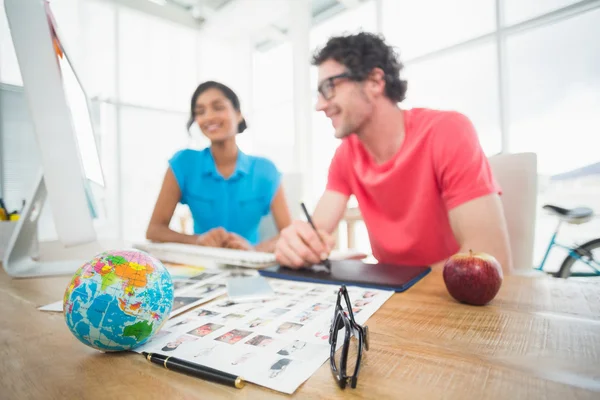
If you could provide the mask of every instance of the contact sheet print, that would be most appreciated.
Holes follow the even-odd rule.
[[[247,381],[286,393],[291,394],[327,360],[330,354],[329,333],[339,286],[303,283],[279,280],[268,280],[276,293],[276,298],[255,302],[237,303],[224,298],[214,300],[168,321],[162,329],[145,345],[135,350],[140,353],[144,351],[169,355],[241,376]],[[373,313],[382,306],[394,292],[359,288],[349,286],[348,290],[357,322],[364,324]],[[188,293],[197,292],[204,284],[225,285],[223,278],[219,276],[206,282],[192,284]]]
[[[223,295],[227,293],[226,284],[226,278],[243,277],[248,277],[257,275],[256,271],[235,271],[211,270],[203,268],[197,269],[195,274],[194,271],[187,271],[188,275],[176,274],[179,269],[175,266],[170,266],[169,272],[178,277],[173,279],[174,291],[173,307],[169,318],[172,318],[186,311]]]

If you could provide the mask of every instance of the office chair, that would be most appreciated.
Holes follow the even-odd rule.
[[[515,270],[530,270],[533,266],[534,245],[537,203],[537,155],[533,153],[516,153],[514,154],[498,154],[488,158],[494,176],[501,187],[502,191],[501,199],[506,220],[512,255],[513,266]]]
[[[282,177],[282,182],[288,206],[292,216],[292,220],[300,218],[302,213],[301,211],[300,204],[302,197],[302,174],[298,173],[285,173]],[[278,234],[278,230],[275,224],[275,222],[271,213],[262,218],[259,227],[259,243]]]

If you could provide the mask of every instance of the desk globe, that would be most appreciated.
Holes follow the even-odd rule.
[[[173,302],[173,284],[169,272],[160,261],[147,253],[131,249],[105,252],[97,255],[77,270],[65,292],[63,302],[63,308],[66,324],[77,339],[89,346],[102,351],[123,351],[132,349],[145,343],[152,335],[158,331],[169,317]]]

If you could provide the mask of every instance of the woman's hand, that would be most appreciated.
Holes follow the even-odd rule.
[[[196,244],[198,245],[210,247],[227,247],[226,245],[228,241],[230,233],[220,227],[212,229],[205,233],[197,237]]]
[[[235,233],[229,231],[228,238],[226,242],[224,247],[234,249],[250,251],[254,250],[254,248],[246,239]]]

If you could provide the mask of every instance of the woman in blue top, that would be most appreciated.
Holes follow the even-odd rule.
[[[175,242],[198,245],[273,252],[277,236],[259,243],[258,229],[261,218],[271,212],[277,227],[280,231],[291,223],[291,218],[281,183],[281,175],[273,163],[265,158],[246,155],[236,145],[236,135],[244,131],[247,126],[241,112],[239,99],[231,89],[221,83],[209,81],[198,86],[191,99],[191,114],[188,128],[194,123],[198,124],[202,132],[211,142],[210,147],[200,150],[185,149],[178,152],[171,158],[146,234],[148,240],[163,242]],[[194,235],[187,235],[170,230],[169,224],[178,202],[188,205],[194,221]]]

